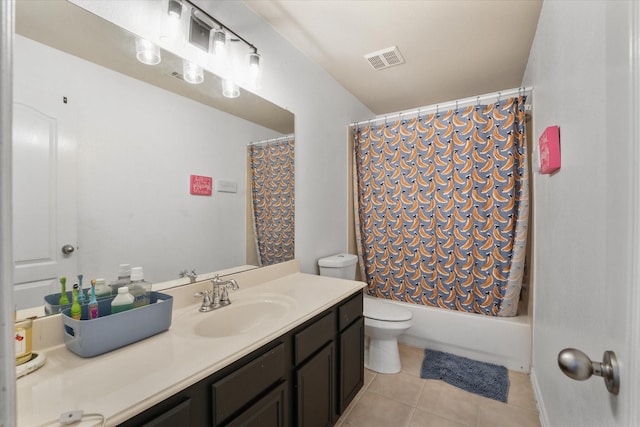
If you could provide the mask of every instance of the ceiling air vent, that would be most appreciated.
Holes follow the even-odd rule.
[[[397,47],[393,46],[379,51],[364,55],[364,56],[368,61],[371,66],[376,70],[378,70],[401,64],[405,62]]]

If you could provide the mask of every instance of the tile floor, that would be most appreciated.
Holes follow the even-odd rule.
[[[336,427],[528,427],[541,427],[529,376],[521,373],[509,371],[510,385],[507,404],[464,391],[439,380],[425,380],[420,378],[420,370],[424,350],[400,344],[402,371],[394,375],[381,374],[365,369],[365,383],[362,389],[337,423]]]

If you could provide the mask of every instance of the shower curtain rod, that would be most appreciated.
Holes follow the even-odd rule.
[[[294,138],[294,134],[292,133],[287,135],[269,139],[252,142],[247,144],[247,146],[261,145],[265,145],[273,143],[281,142]]]
[[[364,124],[369,124],[394,118],[406,118],[411,117],[425,113],[429,113],[436,112],[440,110],[444,111],[453,107],[457,108],[464,107],[495,99],[498,100],[516,95],[529,94],[533,92],[533,87],[520,87],[501,91],[495,92],[472,97],[425,106],[415,109],[396,112],[384,115],[378,115],[373,119],[354,122],[351,126],[356,126]],[[529,109],[528,104],[525,108]]]

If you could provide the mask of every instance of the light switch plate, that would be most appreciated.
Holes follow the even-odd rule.
[[[237,183],[234,181],[217,180],[216,183],[216,189],[218,192],[235,193],[237,192]]]

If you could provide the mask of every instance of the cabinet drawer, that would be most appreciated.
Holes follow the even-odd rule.
[[[143,427],[187,427],[191,426],[190,412],[191,410],[190,403],[191,405],[191,399],[187,399],[170,409],[144,424]]]
[[[278,381],[285,378],[286,371],[285,364],[286,360],[284,346],[282,343],[274,348],[212,385],[212,397],[214,425],[221,423]]]
[[[331,312],[318,320],[314,323],[295,335],[294,341],[295,345],[295,363],[296,365],[302,362],[328,342],[332,340],[336,332],[335,312]]]
[[[287,424],[287,390],[286,383],[282,383],[264,397],[243,412],[229,423],[226,427],[285,427]]]
[[[363,300],[362,291],[348,301],[343,304],[338,308],[339,321],[339,330],[341,331],[354,321],[363,315]]]

